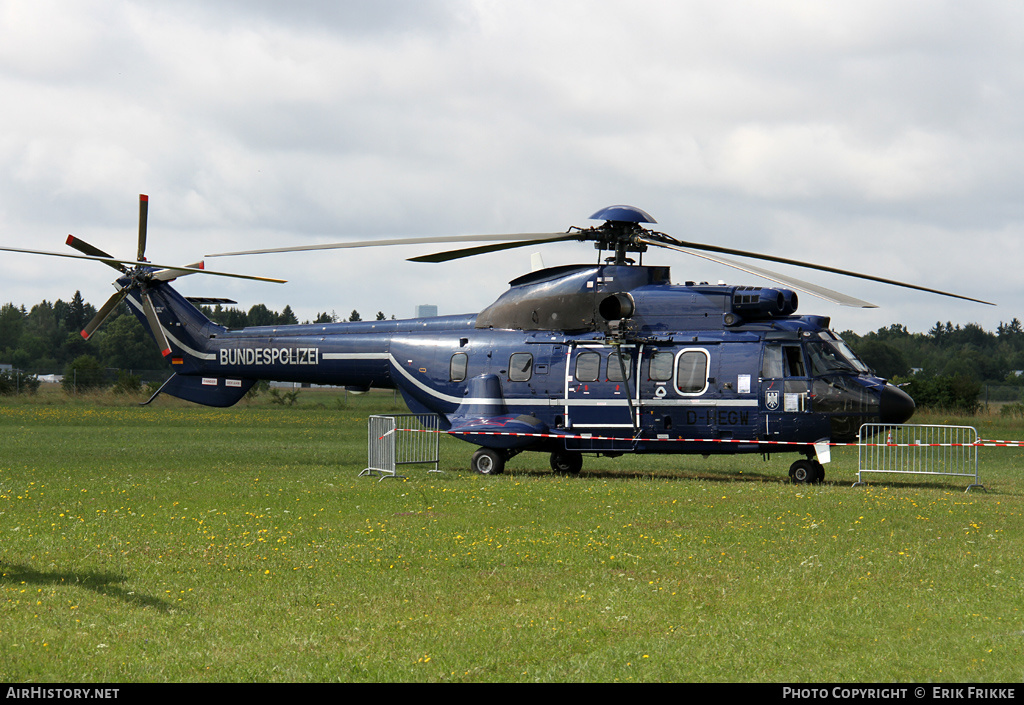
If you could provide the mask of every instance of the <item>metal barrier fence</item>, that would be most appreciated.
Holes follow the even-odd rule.
[[[869,473],[939,475],[974,478],[965,491],[975,488],[985,489],[979,482],[978,471],[978,435],[975,428],[960,426],[864,424],[860,430],[858,445],[858,478],[854,486],[863,485],[862,474]]]
[[[404,478],[397,474],[397,466],[415,464],[433,464],[432,472],[439,472],[439,416],[435,414],[397,414],[393,415],[376,415],[368,417],[368,466],[358,476],[380,476],[378,481],[388,478]]]

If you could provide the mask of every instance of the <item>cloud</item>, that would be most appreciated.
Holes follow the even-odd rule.
[[[182,2],[172,6],[115,0],[67,5],[41,1],[0,3],[0,166],[0,243],[55,248],[69,231],[117,252],[132,252],[136,194],[151,194],[152,254],[191,261],[204,252],[384,236],[564,230],[606,204],[630,202],[651,212],[666,232],[684,238],[829,263],[997,300],[1005,306],[993,312],[826,277],[822,284],[882,303],[880,312],[835,311],[804,299],[804,308],[873,328],[899,321],[927,328],[938,310],[994,326],[1018,314],[1024,299],[1015,283],[1021,220],[1021,48],[1015,35],[1023,10],[1005,3],[818,3],[662,2],[419,0],[365,3]],[[397,248],[371,253],[238,258],[221,264],[294,279],[287,287],[184,281],[181,286],[208,291],[229,285],[241,300],[291,306],[308,318],[325,309],[411,313],[413,305],[430,300],[448,312],[483,308],[529,265],[529,254],[506,253],[432,267],[402,261],[423,250]],[[6,254],[0,260],[0,299],[24,303],[69,296],[80,285],[97,304],[110,292],[104,277],[74,263],[30,264]],[[676,255],[658,255],[683,278],[749,283],[748,276],[719,271]],[[544,250],[549,264],[591,260],[596,253],[560,245]]]

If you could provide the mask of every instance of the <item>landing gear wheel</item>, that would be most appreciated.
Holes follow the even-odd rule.
[[[505,456],[500,452],[496,450],[487,448],[481,448],[474,453],[471,459],[471,468],[479,474],[488,475],[496,475],[503,473],[505,462]]]
[[[576,475],[580,472],[583,462],[582,454],[577,452],[565,451],[556,451],[551,454],[550,459],[550,465],[553,472],[560,475]]]
[[[818,484],[824,480],[824,469],[817,461],[809,460],[798,460],[792,464],[789,473],[791,479],[794,483],[807,484]]]

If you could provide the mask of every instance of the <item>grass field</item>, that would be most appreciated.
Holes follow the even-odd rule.
[[[856,448],[836,448],[823,486],[790,485],[786,471],[794,456],[589,459],[578,478],[554,477],[540,453],[515,457],[502,477],[480,477],[467,470],[471,446],[443,436],[441,474],[410,466],[405,481],[357,478],[366,461],[366,416],[399,411],[390,393],[346,398],[331,390],[303,391],[294,408],[259,402],[225,410],[201,408],[165,398],[146,408],[104,396],[82,401],[43,391],[36,400],[0,403],[0,682],[305,681],[537,681],[1018,682],[1024,679],[1024,601],[1022,595],[1024,449],[982,449],[981,480],[988,492],[964,493],[964,478],[874,477],[868,486],[854,488]],[[987,438],[1024,438],[1020,424],[983,416],[965,421]],[[915,422],[946,423],[955,419],[930,417]]]

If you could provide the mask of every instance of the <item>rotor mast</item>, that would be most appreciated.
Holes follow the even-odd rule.
[[[642,239],[646,231],[640,224],[644,223],[657,224],[656,220],[640,208],[626,205],[617,205],[604,208],[590,216],[590,220],[605,220],[604,224],[589,231],[595,239],[595,248],[602,251],[609,250],[614,252],[614,256],[610,259],[613,265],[623,265],[634,264],[626,253],[633,252],[641,254],[647,250],[647,245]]]
[[[613,252],[613,256],[606,258],[606,263],[617,265],[627,265],[634,264],[634,260],[628,257],[628,253],[640,253],[642,263],[642,255],[647,249],[647,244],[638,238],[646,231],[638,224],[618,221],[608,221],[603,225],[593,230],[596,249],[602,252],[606,250]]]

